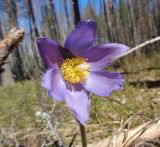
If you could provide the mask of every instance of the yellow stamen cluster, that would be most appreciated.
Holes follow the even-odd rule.
[[[86,62],[84,58],[80,57],[76,57],[72,58],[68,59],[70,58],[68,58],[63,62],[60,69],[61,69],[62,77],[63,75],[64,80],[68,81],[70,83],[74,84],[79,83],[83,83],[88,75],[89,75],[90,65],[87,63]]]

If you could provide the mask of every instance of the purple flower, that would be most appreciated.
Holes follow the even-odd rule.
[[[69,35],[66,40],[64,44],[64,48],[61,47],[59,43],[55,41],[48,38],[44,37],[37,38],[37,46],[39,50],[41,56],[44,62],[48,67],[48,69],[43,78],[42,85],[47,91],[49,96],[53,98],[57,101],[65,100],[67,105],[73,114],[78,120],[81,124],[86,125],[88,121],[89,117],[88,106],[88,99],[87,95],[85,91],[89,91],[99,96],[111,96],[112,91],[121,89],[123,84],[124,80],[122,75],[118,73],[105,71],[104,68],[110,65],[115,57],[121,54],[126,51],[128,47],[124,45],[115,43],[107,43],[103,45],[93,46],[96,40],[95,38],[96,32],[96,22],[92,20],[85,21],[81,21],[77,24],[75,28]]]

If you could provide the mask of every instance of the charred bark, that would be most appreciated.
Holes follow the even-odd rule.
[[[39,35],[38,30],[36,26],[36,22],[33,10],[32,1],[30,0],[28,0],[28,4],[30,12],[31,17],[33,22],[33,25],[36,37],[40,36]]]
[[[80,20],[80,13],[79,9],[78,0],[72,0],[73,4],[74,16],[74,20],[75,26]]]

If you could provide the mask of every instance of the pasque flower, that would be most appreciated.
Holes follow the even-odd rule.
[[[70,33],[65,42],[63,47],[56,41],[45,37],[41,37],[37,38],[37,46],[39,50],[41,56],[44,62],[48,67],[48,69],[44,75],[42,85],[47,91],[49,96],[53,98],[57,101],[65,100],[67,105],[73,114],[78,120],[82,125],[86,125],[88,121],[89,116],[88,107],[88,97],[85,91],[89,91],[99,96],[107,97],[111,95],[112,91],[121,89],[123,85],[124,79],[122,75],[118,73],[114,72],[109,72],[103,69],[110,65],[116,56],[120,55],[128,49],[128,47],[122,44],[114,43],[108,43],[101,45],[94,46],[96,39],[95,37],[96,33],[96,22],[93,20],[89,20],[85,21],[80,21],[76,26],[74,30]]]

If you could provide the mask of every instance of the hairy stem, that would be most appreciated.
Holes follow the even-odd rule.
[[[82,147],[87,147],[86,135],[85,131],[85,127],[80,123],[79,123],[81,135]]]

